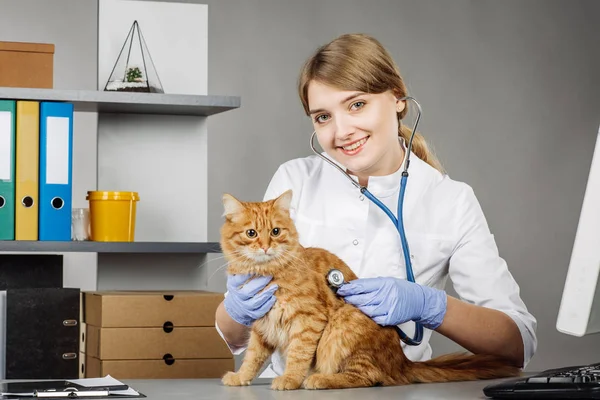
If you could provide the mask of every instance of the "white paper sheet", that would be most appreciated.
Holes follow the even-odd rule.
[[[78,384],[82,386],[90,387],[123,385],[123,383],[109,375],[104,376],[106,377],[100,378],[91,378],[73,379],[69,379],[66,381]],[[130,387],[125,390],[111,390],[110,394],[129,395],[135,396],[140,393]]]
[[[69,118],[63,117],[47,117],[46,167],[46,184],[68,184],[69,182]]]
[[[11,177],[11,157],[12,153],[11,151],[12,133],[11,135],[12,127],[12,114],[7,111],[0,111],[0,179],[5,180],[9,180]]]

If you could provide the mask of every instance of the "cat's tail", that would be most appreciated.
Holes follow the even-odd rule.
[[[440,356],[427,361],[411,363],[411,367],[407,368],[409,376],[404,376],[412,383],[422,383],[464,381],[501,378],[520,376],[521,369],[511,365],[504,359],[492,355],[459,353],[454,353]]]

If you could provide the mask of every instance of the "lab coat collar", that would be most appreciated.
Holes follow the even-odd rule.
[[[391,196],[398,192],[402,175],[404,165],[407,155],[407,146],[404,138],[400,137],[399,138],[404,150],[404,158],[398,170],[391,174],[383,176],[370,176],[367,188],[372,194],[378,197],[384,197]],[[411,151],[410,157],[409,174],[412,174],[418,168],[416,164],[418,164],[418,157]],[[346,171],[346,167],[333,158],[329,156],[326,152],[322,152],[323,155],[345,171]],[[349,174],[352,179],[357,183],[359,178],[354,175]]]
[[[400,166],[394,173],[382,176],[370,176],[369,179],[367,189],[373,194],[379,197],[386,197],[394,195],[399,189],[403,168],[408,154],[406,142],[403,137],[399,137],[399,141],[400,141],[404,151],[404,157]],[[411,152],[410,156],[411,162],[417,156]],[[409,165],[409,173],[411,169]]]

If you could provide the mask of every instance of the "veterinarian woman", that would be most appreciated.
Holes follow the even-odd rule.
[[[408,180],[403,207],[404,223],[416,284],[407,280],[402,246],[395,226],[384,212],[368,199],[336,168],[315,155],[286,162],[276,171],[265,194],[265,200],[275,198],[288,189],[293,189],[291,213],[297,227],[302,245],[325,248],[343,259],[360,279],[342,286],[338,292],[348,302],[354,304],[381,325],[399,325],[411,338],[415,320],[425,327],[422,343],[417,346],[402,345],[408,358],[417,361],[431,359],[430,335],[435,330],[472,352],[500,355],[518,366],[525,366],[536,351],[536,320],[528,311],[519,294],[519,288],[501,257],[474,192],[467,184],[452,180],[446,173],[419,133],[413,138]],[[409,95],[393,59],[376,39],[363,35],[342,35],[321,48],[307,61],[300,74],[299,94],[306,113],[312,120],[317,139],[326,156],[355,179],[395,213],[399,197],[401,177],[412,125],[402,122],[412,103],[401,98]],[[247,286],[229,291],[216,313],[217,329],[234,353],[239,354],[245,349],[249,326],[268,311],[275,302],[271,291],[253,297]],[[267,373],[282,374],[284,363],[277,352]],[[448,276],[460,299],[447,295],[444,290]],[[254,292],[268,284],[268,279],[256,278]]]

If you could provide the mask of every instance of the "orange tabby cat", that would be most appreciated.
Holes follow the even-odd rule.
[[[270,284],[278,284],[279,288],[275,294],[277,301],[267,314],[252,325],[248,346],[243,362],[238,372],[227,372],[222,379],[223,384],[232,386],[249,385],[271,354],[278,349],[287,359],[284,373],[272,381],[272,388],[279,390],[304,388],[315,389],[362,387],[380,385],[396,385],[423,382],[440,382],[508,377],[518,375],[520,370],[493,356],[485,355],[451,354],[423,362],[412,362],[404,355],[398,335],[393,327],[382,327],[358,309],[334,294],[326,282],[326,274],[332,268],[340,269],[347,281],[358,278],[343,261],[324,249],[303,247],[299,244],[297,232],[288,212],[293,192],[287,191],[276,199],[264,202],[242,202],[227,194],[223,198],[226,219],[221,231],[221,247],[229,262],[228,273],[264,275],[274,276]]]

